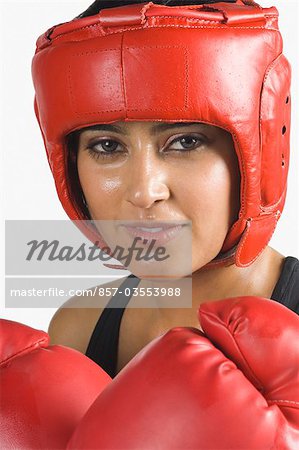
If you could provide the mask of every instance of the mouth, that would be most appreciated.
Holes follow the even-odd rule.
[[[156,241],[156,244],[165,244],[169,241],[175,238],[181,231],[185,224],[166,222],[158,222],[154,221],[152,225],[148,222],[130,222],[119,225],[124,228],[129,235],[133,237],[138,237],[143,240],[152,240]]]

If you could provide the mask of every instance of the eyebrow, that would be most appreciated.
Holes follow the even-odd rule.
[[[168,122],[170,123],[162,122],[164,123],[159,123],[152,126],[150,129],[151,132],[154,133],[158,131],[166,131],[164,130],[180,127],[196,125],[200,125],[203,123],[199,122]],[[123,135],[127,136],[128,134],[124,129],[116,125],[108,124],[97,124],[87,128],[83,131],[91,130],[104,131],[112,131],[123,134]]]

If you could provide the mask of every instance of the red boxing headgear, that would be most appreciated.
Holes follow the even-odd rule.
[[[290,116],[290,65],[282,53],[282,40],[278,27],[278,13],[276,8],[263,8],[250,0],[238,0],[234,3],[221,2],[212,4],[173,7],[157,5],[151,2],[101,10],[98,14],[55,26],[38,39],[32,69],[36,97],[35,107],[59,197],[66,212],[72,220],[87,219],[80,210],[69,187],[66,160],[66,135],[75,130],[100,123],[146,120],[200,122],[220,127],[231,133],[238,158],[241,176],[240,209],[238,219],[229,230],[222,249],[223,254],[235,247],[234,261],[237,266],[244,267],[249,265],[258,257],[270,240],[284,206],[289,162]],[[220,256],[207,265],[211,267],[227,262]],[[104,240],[100,240],[101,245],[106,246]]]

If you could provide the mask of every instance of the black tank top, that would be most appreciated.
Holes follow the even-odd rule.
[[[113,378],[116,376],[118,349],[119,333],[121,321],[124,311],[132,295],[124,295],[119,293],[119,291],[124,292],[124,289],[131,289],[133,294],[133,288],[139,284],[140,279],[130,274],[119,287],[115,295],[110,300],[100,316],[93,332],[88,346],[86,351],[86,355],[100,366]],[[275,288],[270,298],[284,305],[288,308],[299,314],[299,260],[293,257],[287,257],[285,259],[281,275]],[[126,294],[130,291],[126,290]]]

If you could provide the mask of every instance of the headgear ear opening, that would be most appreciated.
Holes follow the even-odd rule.
[[[60,200],[71,219],[83,219],[83,214],[79,207],[81,199],[67,189],[65,160],[65,136],[84,127],[117,121],[149,120],[178,121],[199,121],[226,129],[233,136],[239,160],[241,179],[241,192],[239,217],[230,230],[224,243],[221,255],[206,267],[216,267],[232,259],[240,267],[248,266],[257,258],[269,242],[284,207],[289,160],[290,118],[290,65],[282,53],[282,40],[278,26],[278,13],[276,8],[263,8],[251,1],[236,0],[235,2],[214,2],[209,5],[193,4],[182,6],[165,6],[151,2],[104,9],[94,16],[84,17],[53,27],[38,39],[32,68],[39,122],[43,133],[46,147]]]

